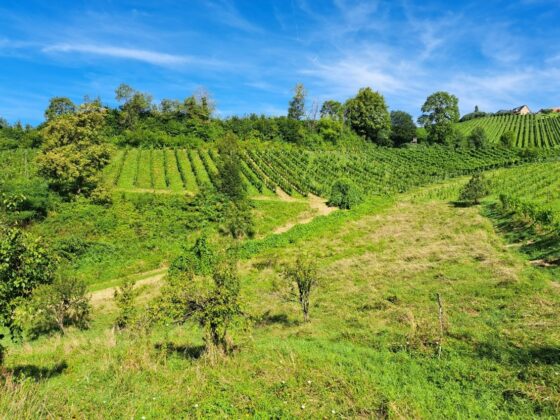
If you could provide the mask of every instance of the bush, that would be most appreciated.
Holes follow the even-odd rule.
[[[57,330],[64,336],[67,327],[74,326],[83,329],[88,328],[91,310],[86,284],[78,279],[58,277],[52,284],[39,286],[33,292],[30,300],[21,305],[17,311],[17,322],[30,338],[35,338],[42,334]]]
[[[332,187],[328,203],[329,206],[338,207],[341,209],[350,209],[362,202],[362,193],[352,181],[347,179],[340,179],[335,182]]]
[[[4,213],[4,218],[8,224],[15,225],[24,225],[34,220],[41,219],[46,216],[50,204],[50,200],[47,183],[39,178],[28,180],[16,180],[6,181],[0,184],[0,212]]]
[[[119,329],[123,329],[127,328],[135,317],[136,313],[135,302],[137,292],[134,288],[135,282],[131,281],[125,281],[123,285],[117,288],[114,293],[114,299],[119,312],[119,313],[115,321],[115,326]]]
[[[482,174],[475,174],[463,188],[461,191],[459,199],[463,202],[469,204],[479,204],[481,198],[487,196],[490,192],[488,184]]]

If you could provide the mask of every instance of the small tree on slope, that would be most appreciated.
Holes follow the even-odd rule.
[[[481,199],[489,194],[490,192],[488,184],[482,174],[476,173],[463,188],[461,191],[459,199],[463,202],[476,205],[479,204]]]

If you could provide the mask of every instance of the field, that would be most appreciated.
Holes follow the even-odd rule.
[[[560,116],[557,114],[538,114],[536,115],[500,115],[469,120],[458,124],[457,127],[462,134],[467,135],[476,127],[483,127],[491,142],[497,143],[504,132],[513,132],[515,136],[515,146],[520,147],[542,147],[546,148],[560,146]]]
[[[534,163],[524,163],[521,155],[508,149],[453,150],[440,147],[401,149],[370,148],[360,151],[307,150],[285,145],[259,146],[243,150],[242,177],[250,193],[257,237],[239,243],[241,298],[245,319],[230,330],[237,349],[231,356],[212,364],[202,355],[203,333],[194,321],[182,326],[158,325],[148,334],[114,331],[116,312],[113,290],[127,278],[136,278],[140,310],[160,293],[169,263],[201,232],[204,214],[191,204],[202,185],[215,186],[219,178],[217,152],[212,149],[118,149],[103,175],[106,183],[114,188],[111,206],[98,206],[86,200],[59,203],[46,219],[28,226],[29,232],[44,239],[63,256],[64,272],[87,282],[93,303],[92,325],[85,331],[70,328],[64,337],[54,334],[22,343],[10,343],[6,366],[11,379],[0,386],[0,413],[6,417],[118,418],[207,417],[307,417],[311,418],[384,417],[494,417],[503,418],[556,417],[560,411],[560,333],[560,289],[556,278],[560,249],[556,228],[560,213],[560,167],[555,150],[543,151]],[[282,271],[301,254],[320,261],[319,285],[312,296],[311,322],[303,323],[297,304],[287,297]],[[350,177],[368,193],[365,202],[349,211],[325,210],[330,184],[340,177]],[[482,170],[492,186],[492,193],[480,207],[465,207],[455,202],[470,174]],[[34,177],[32,150],[0,153],[0,166],[18,180]],[[443,334],[438,313],[437,294],[443,304]],[[551,214],[550,222],[544,223],[542,213]]]
[[[546,276],[504,245],[489,221],[479,215],[476,208],[459,208],[437,200],[419,204],[404,198],[369,202],[354,210],[317,219],[297,235],[287,232],[293,238],[280,247],[263,246],[249,254],[241,266],[244,309],[255,322],[250,330],[240,324],[233,333],[239,348],[234,356],[214,366],[199,358],[201,342],[197,327],[159,327],[147,339],[113,333],[110,327],[116,311],[110,298],[96,300],[93,327],[85,332],[72,331],[65,337],[44,338],[10,350],[6,367],[32,379],[5,387],[0,397],[0,411],[7,416],[34,416],[64,413],[63,417],[222,417],[229,416],[326,417],[513,417],[556,416],[560,410],[558,369],[560,336],[557,328],[560,291]],[[303,252],[321,259],[321,284],[313,299],[311,324],[302,323],[296,305],[278,297],[281,267]],[[440,359],[436,355],[440,338],[435,293],[442,295],[448,331]],[[140,288],[143,301],[157,293],[157,282]]]
[[[371,146],[359,151],[312,151],[280,144],[247,146],[243,152],[242,172],[245,184],[252,195],[271,195],[279,188],[289,195],[304,197],[311,193],[318,196],[327,197],[332,184],[340,177],[350,178],[368,194],[379,195],[389,195],[440,180],[488,169],[522,163],[523,159],[517,152],[505,148],[491,147],[480,150],[458,150],[442,147],[423,147],[404,149],[384,149]],[[214,186],[216,182],[218,154],[214,149],[128,149],[117,152],[112,163],[105,172],[105,180],[118,190],[125,191],[186,192],[194,195],[202,185]],[[559,155],[556,151],[542,151],[540,158],[549,159]]]

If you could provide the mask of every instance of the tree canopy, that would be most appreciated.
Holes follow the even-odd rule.
[[[89,194],[96,188],[99,182],[100,171],[110,162],[110,148],[103,139],[101,130],[105,122],[104,118],[105,110],[94,104],[83,104],[75,114],[66,114],[48,122],[42,131],[44,139],[41,151],[37,159],[39,173],[46,179],[50,187],[64,196],[69,196],[79,194]]]
[[[359,135],[372,142],[382,145],[387,145],[389,142],[389,137],[391,124],[389,112],[383,96],[378,92],[373,91],[370,87],[360,89],[355,97],[348,100],[345,105],[345,117],[350,127]]]
[[[391,119],[391,140],[394,146],[400,146],[404,144],[409,143],[416,137],[417,128],[413,121],[412,115],[402,111],[392,111],[390,115]]]
[[[440,91],[429,96],[421,109],[423,113],[417,121],[426,128],[428,135],[428,141],[431,143],[443,144],[447,143],[452,132],[453,126],[459,119],[458,97],[446,92]]]

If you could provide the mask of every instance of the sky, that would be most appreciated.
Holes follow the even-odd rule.
[[[343,101],[356,94],[359,88],[369,86],[383,94],[391,110],[403,110],[417,117],[427,96],[436,91],[445,90],[458,96],[462,113],[470,112],[476,104],[485,112],[526,104],[535,110],[560,105],[560,0],[488,0],[484,1],[436,0],[368,0],[71,0],[1,0],[0,5],[0,116],[12,122],[39,124],[50,97],[66,96],[79,103],[85,96],[98,97],[107,104],[115,107],[114,90],[123,81],[140,91],[150,93],[158,103],[163,98],[183,99],[203,87],[215,100],[217,114],[222,117],[250,114],[285,115],[295,84],[301,81],[306,87],[308,108],[327,99]]]

